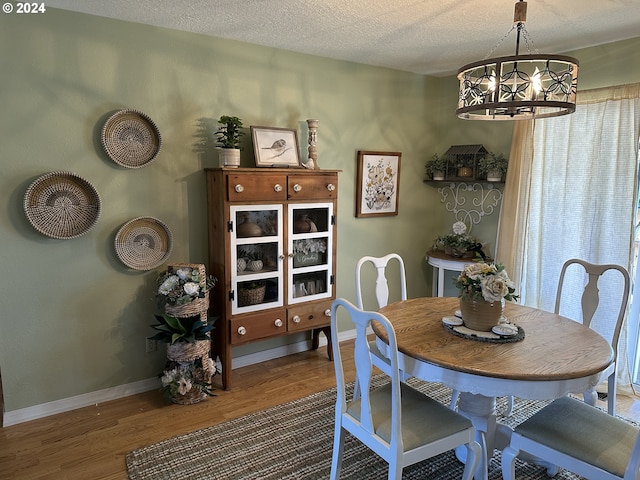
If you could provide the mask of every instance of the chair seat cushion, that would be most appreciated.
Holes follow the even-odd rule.
[[[433,399],[416,390],[405,383],[401,383],[402,423],[402,432],[403,444],[405,452],[452,434],[470,428],[472,424],[468,419]],[[372,416],[375,433],[387,442],[391,442],[391,384],[388,384],[371,392]],[[347,412],[355,417],[360,419],[360,400],[356,400],[348,406]]]
[[[581,401],[568,397],[562,397],[554,401],[515,428],[515,431],[523,436],[570,456],[596,466],[618,476],[623,478],[639,430],[629,423],[608,414]]]

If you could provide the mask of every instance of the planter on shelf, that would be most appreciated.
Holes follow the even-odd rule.
[[[445,179],[445,173],[442,171],[435,171],[433,174],[433,180],[438,181],[446,180]]]
[[[221,148],[219,151],[219,167],[232,167],[236,168],[240,166],[240,149]]]
[[[257,272],[258,272],[262,270],[264,265],[263,261],[258,259],[259,260],[249,260],[247,263],[247,268],[252,271]]]
[[[235,116],[222,115],[218,120],[219,128],[215,133],[217,137],[217,145],[220,149],[219,156],[220,167],[238,167],[240,164],[240,137],[244,135],[244,132],[240,130],[243,125],[242,120]]]
[[[481,331],[491,331],[492,327],[498,325],[503,312],[503,301],[489,302],[485,300],[464,299],[460,299],[460,308],[464,325],[472,330]]]
[[[492,182],[499,182],[502,180],[502,176],[501,172],[497,171],[491,171],[487,173],[487,181]]]

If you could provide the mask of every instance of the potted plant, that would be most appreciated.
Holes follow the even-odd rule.
[[[217,136],[217,145],[220,149],[219,154],[220,167],[238,167],[240,164],[240,138],[245,133],[239,129],[244,126],[242,122],[237,116],[232,116],[222,115],[218,121],[220,127],[215,133]]]
[[[486,175],[487,181],[496,182],[501,181],[503,176],[506,172],[508,167],[508,159],[502,154],[496,154],[492,152],[480,159],[479,164],[479,168],[480,172]]]
[[[466,265],[464,269],[454,281],[459,290],[461,312],[464,324],[470,329],[478,331],[488,331],[498,324],[503,312],[503,300],[515,301],[520,297],[515,292],[514,284],[508,276],[502,264],[480,262]]]
[[[156,323],[150,326],[158,332],[148,339],[167,343],[167,362],[162,373],[158,375],[161,380],[163,393],[167,399],[179,404],[187,404],[196,403],[211,395],[211,377],[218,373],[214,361],[209,357],[210,345],[209,333],[213,328],[213,324],[202,322],[200,315],[182,318],[175,317],[165,314],[155,314]]]
[[[325,253],[327,248],[327,244],[325,239],[318,239],[310,238],[308,239],[294,240],[293,245],[293,253],[294,251],[293,264],[293,268],[316,265],[320,264],[321,260],[321,255]]]
[[[445,254],[455,257],[462,258],[473,258],[477,253],[484,257],[484,253],[480,253],[482,246],[475,237],[468,234],[466,226],[463,222],[459,221],[453,224],[451,233],[439,236],[434,240],[433,250],[443,250]]]
[[[432,180],[444,180],[448,164],[448,159],[445,157],[441,157],[437,155],[439,154],[435,154],[425,163],[426,173],[434,179]]]

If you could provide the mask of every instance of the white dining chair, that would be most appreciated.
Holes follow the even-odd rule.
[[[375,269],[375,284],[374,288],[378,309],[382,308],[388,304],[390,296],[390,292],[387,271],[387,267],[393,262],[397,262],[397,267],[398,271],[397,278],[399,286],[400,296],[399,300],[407,300],[407,296],[406,273],[403,259],[398,253],[391,253],[382,257],[364,256],[359,259],[356,266],[355,283],[356,281],[356,304],[358,308],[364,309],[363,292],[363,271],[366,265],[371,264]],[[374,365],[385,372],[387,362],[386,359],[376,346],[375,340],[371,342],[371,349],[374,355],[379,358],[374,358]],[[459,392],[453,390],[450,404],[450,408],[455,409],[459,395]],[[410,376],[401,371],[401,378],[404,382]],[[359,386],[356,382],[354,393],[357,398],[359,390]]]
[[[503,450],[501,463],[503,480],[515,480],[515,460],[522,452],[534,456],[537,463],[544,462],[549,476],[553,476],[558,472],[558,468],[563,468],[588,479],[607,480],[619,479],[630,480],[640,480],[640,437],[638,428],[599,409],[571,397],[566,396],[555,400],[518,426],[511,435],[510,444]]]
[[[470,420],[401,381],[398,366],[398,356],[395,332],[389,320],[380,313],[361,310],[344,299],[336,299],[331,306],[331,330],[337,390],[334,439],[330,480],[336,480],[340,477],[347,431],[389,464],[388,479],[401,480],[403,468],[460,446],[466,446],[467,459],[462,478],[470,480],[477,468],[481,453],[480,445],[474,440],[475,430]],[[339,312],[346,312],[356,331],[354,354],[355,374],[361,389],[359,397],[348,399],[347,394],[343,360],[341,355],[338,336],[338,321]],[[373,320],[384,326],[389,344],[388,372],[389,382],[378,388],[372,388],[373,358],[367,336],[367,330]]]
[[[592,322],[595,313],[599,305],[599,293],[598,282],[607,271],[619,272],[621,277],[620,302],[618,310],[607,315],[614,327],[612,332],[609,336],[604,332],[597,332],[610,341],[614,354],[614,362],[604,373],[607,378],[607,397],[608,411],[609,415],[615,415],[616,403],[616,372],[618,344],[621,330],[627,307],[630,288],[630,279],[627,270],[618,265],[610,264],[597,265],[578,259],[571,259],[564,262],[559,279],[554,312],[560,314],[563,290],[565,286],[565,277],[568,270],[572,265],[581,265],[586,276],[584,291],[581,294],[582,324],[597,331]],[[597,394],[595,387],[584,393],[584,400],[592,406],[596,406]]]

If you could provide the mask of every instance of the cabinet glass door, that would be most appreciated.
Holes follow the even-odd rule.
[[[236,267],[231,270],[231,283],[232,313],[236,314],[283,306],[283,258],[283,205],[243,205],[230,207],[230,221],[229,228],[231,239],[231,265]]]
[[[332,270],[333,234],[333,203],[310,203],[308,204],[290,204],[288,212],[288,287],[287,300],[289,304],[299,303],[317,299],[331,298],[332,294],[332,287],[331,281],[333,274]]]

